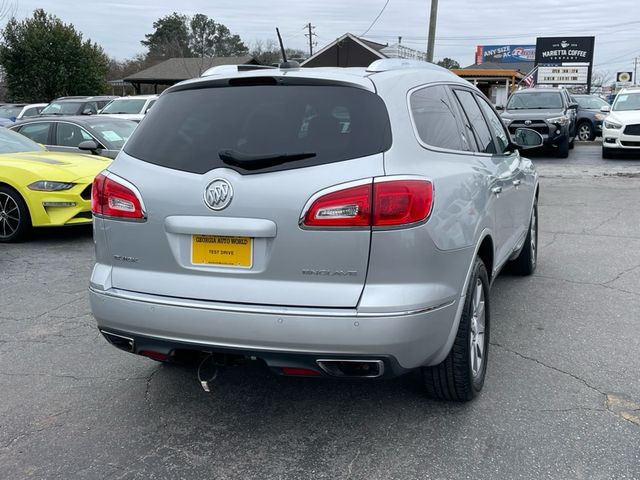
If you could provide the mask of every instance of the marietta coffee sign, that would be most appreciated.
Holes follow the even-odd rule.
[[[593,61],[594,43],[595,37],[545,37],[537,39],[536,52],[536,64],[550,64],[554,63],[558,64],[567,63],[590,63]]]
[[[536,64],[538,68],[538,84],[561,84],[590,85],[595,41],[595,37],[543,37],[537,39],[536,50]]]

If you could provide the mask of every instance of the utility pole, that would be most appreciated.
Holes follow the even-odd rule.
[[[318,43],[313,41],[313,37],[317,35],[312,31],[317,27],[313,26],[309,21],[305,28],[308,29],[308,33],[304,35],[309,38],[309,56],[313,56],[313,46]]]
[[[434,49],[436,30],[437,16],[438,0],[431,0],[431,8],[429,26],[428,34],[427,53],[427,62],[433,62]]]

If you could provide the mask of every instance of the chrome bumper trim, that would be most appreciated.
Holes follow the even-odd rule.
[[[451,306],[456,302],[455,298],[436,305],[411,310],[388,312],[359,312],[355,309],[287,307],[267,306],[256,306],[244,304],[234,304],[216,303],[204,301],[165,297],[122,290],[112,288],[106,291],[90,287],[89,291],[96,294],[119,299],[166,306],[228,312],[285,316],[324,317],[345,317],[362,318],[399,317],[427,313]]]

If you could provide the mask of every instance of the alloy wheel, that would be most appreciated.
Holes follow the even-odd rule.
[[[591,134],[592,136],[591,128],[588,124],[584,124],[579,127],[578,136],[578,138],[582,141],[587,141],[591,140]]]
[[[0,238],[8,238],[14,235],[20,226],[20,209],[15,199],[6,193],[0,191]]]
[[[537,260],[537,209],[534,207],[532,214],[531,223],[531,230],[530,234],[531,238],[531,262],[533,267],[535,267]]]
[[[473,377],[477,378],[482,372],[484,364],[486,347],[485,340],[485,300],[484,287],[480,278],[477,278],[472,299],[472,315],[470,325],[470,355],[471,369]]]

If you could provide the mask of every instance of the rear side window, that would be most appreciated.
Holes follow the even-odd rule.
[[[391,132],[388,114],[382,99],[375,94],[358,88],[344,86],[292,85],[251,85],[249,86],[215,87],[177,91],[163,95],[157,102],[126,144],[125,151],[136,158],[165,167],[200,174],[221,167],[232,168],[242,173],[256,173],[312,166],[362,157],[386,151],[391,145]],[[218,153],[232,151],[237,157],[280,156],[279,164],[270,164],[258,169],[224,163]]]
[[[77,147],[82,141],[93,140],[92,136],[82,128],[70,123],[58,123],[56,130],[56,141],[54,145],[70,147]]]
[[[497,115],[488,103],[482,98],[477,96],[476,97],[488,120],[489,125],[493,131],[495,136],[497,148],[495,153],[502,154],[507,150],[510,142],[504,126],[501,119]]]
[[[410,107],[417,132],[421,141],[430,146],[451,150],[469,150],[458,124],[450,98],[444,86],[433,86],[414,91],[410,97]]]
[[[454,92],[460,103],[465,113],[479,148],[480,152],[492,154],[496,152],[494,141],[489,128],[481,111],[472,93],[466,90],[455,90]]]

